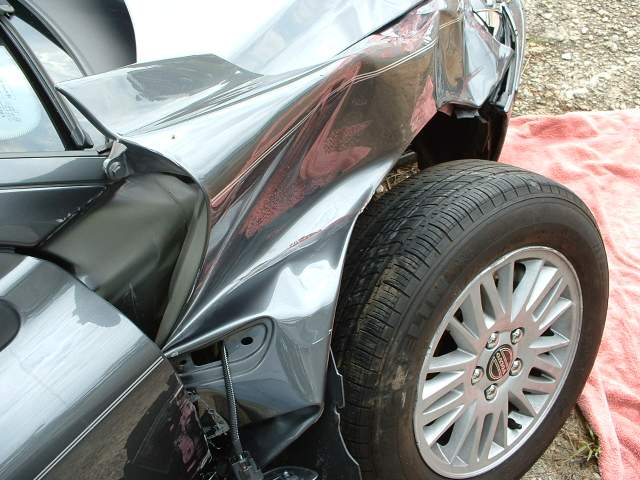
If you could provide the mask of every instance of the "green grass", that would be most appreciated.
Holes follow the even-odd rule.
[[[576,455],[585,459],[586,463],[592,460],[596,461],[599,459],[601,452],[601,448],[598,437],[593,431],[591,427],[587,425],[587,430],[588,438],[580,441],[580,445],[576,452]]]

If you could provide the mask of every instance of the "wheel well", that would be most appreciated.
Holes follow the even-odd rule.
[[[469,158],[492,160],[498,160],[504,142],[508,121],[508,115],[503,111],[490,105],[485,105],[481,109],[475,110],[455,108],[451,115],[439,111],[415,137],[410,147],[417,155],[418,164],[421,169],[447,161]]]

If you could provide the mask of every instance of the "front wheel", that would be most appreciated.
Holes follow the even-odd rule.
[[[346,406],[342,414],[343,434],[366,479],[520,478],[543,452],[570,413],[592,367],[604,327],[608,294],[608,270],[602,241],[591,213],[573,193],[547,178],[510,166],[484,161],[456,161],[430,168],[407,180],[369,207],[357,224],[348,256],[336,320],[334,348],[345,382]]]

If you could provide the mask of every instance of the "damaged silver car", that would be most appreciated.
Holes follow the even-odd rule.
[[[545,177],[498,162],[523,67],[524,19],[521,0],[286,0],[238,2],[111,0],[0,0],[0,479],[301,479],[518,479],[543,452],[571,410],[593,364],[607,314],[608,274],[604,247],[592,214],[572,192]],[[389,189],[379,186],[398,169],[408,178]]]

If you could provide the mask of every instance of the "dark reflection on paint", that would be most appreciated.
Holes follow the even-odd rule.
[[[155,479],[180,480],[193,478],[201,468],[203,460],[207,457],[208,449],[195,408],[174,376],[168,378],[168,387],[153,403],[131,432],[126,443],[127,459],[124,469],[124,479]]]

